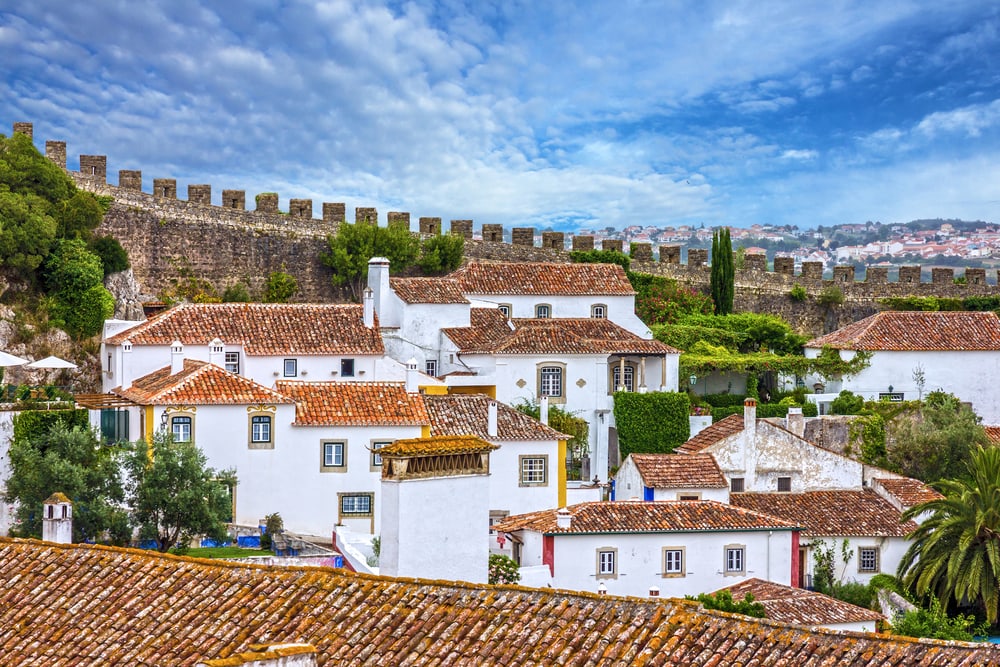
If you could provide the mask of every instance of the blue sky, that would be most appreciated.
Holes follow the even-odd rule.
[[[317,216],[321,200],[368,206],[418,215],[554,228],[691,224],[748,226],[755,223],[813,225],[941,217],[1000,221],[1000,4],[982,0],[727,2],[574,1],[314,2],[247,0],[224,2],[118,0],[0,0],[0,122],[33,121],[37,146],[49,139],[66,140],[71,169],[80,154],[107,154],[110,181],[120,169],[142,169],[146,192],[155,177],[176,177],[182,199],[188,183],[210,183],[217,203],[224,188],[279,192],[282,210],[290,198],[313,198]]]

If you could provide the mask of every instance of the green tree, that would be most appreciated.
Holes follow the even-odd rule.
[[[975,636],[985,634],[985,629],[977,624],[974,616],[958,614],[953,617],[949,617],[938,599],[932,596],[928,608],[919,607],[896,617],[892,623],[892,630],[893,634],[912,637],[962,641],[967,642],[974,641]]]
[[[582,458],[589,453],[589,426],[586,420],[558,406],[550,405],[548,413],[548,425],[557,431],[570,436],[567,446],[570,459],[567,463],[567,478],[577,480],[581,479],[582,469]],[[512,406],[517,410],[536,419],[540,419],[540,405],[534,401],[521,401]]]
[[[6,191],[0,185],[0,264],[5,272],[33,282],[35,270],[39,268],[48,253],[56,235],[57,223],[49,214],[50,204],[40,197],[33,194],[24,195]]]
[[[249,291],[246,285],[240,281],[227,286],[225,289],[221,298],[223,302],[251,302],[251,297]]]
[[[723,228],[713,235],[711,272],[710,277],[711,292],[715,315],[727,315],[733,311],[735,273],[732,246],[729,229]]]
[[[899,565],[898,576],[920,595],[934,595],[947,605],[951,602],[971,601],[984,613],[988,623],[994,626],[1000,617],[1000,447],[977,447],[967,467],[968,479],[942,480],[937,486],[945,497],[916,505],[903,513],[903,520],[912,519],[926,512],[931,514],[908,537],[910,544]]]
[[[696,600],[701,603],[704,608],[733,613],[737,613],[753,617],[765,618],[765,608],[761,603],[755,602],[754,596],[748,592],[742,600],[734,600],[731,592],[727,590],[721,590],[714,594],[702,593],[696,596],[684,596],[690,600]]]
[[[30,138],[21,134],[14,134],[9,137],[0,136],[0,189],[20,195],[35,195],[49,202],[61,202],[68,199],[77,191],[69,176],[59,167],[40,153],[34,146]]]
[[[443,274],[454,270],[460,266],[463,258],[465,238],[457,234],[440,234],[425,240],[422,244],[422,253],[418,263],[422,271],[427,274]]]
[[[121,508],[123,490],[119,473],[118,449],[102,446],[93,431],[86,426],[86,413],[82,411],[68,412],[58,415],[46,415],[39,420],[33,412],[25,412],[15,417],[15,435],[9,451],[11,475],[7,482],[6,501],[17,503],[16,518],[18,522],[17,533],[23,536],[41,537],[42,502],[54,492],[64,493],[74,504],[73,537],[75,541],[108,539],[117,544],[126,543],[128,535],[127,513]],[[38,422],[34,427],[23,428],[19,420]],[[82,419],[73,418],[82,412]]]
[[[298,285],[296,279],[291,275],[282,270],[272,272],[268,277],[265,287],[264,302],[269,303],[287,303],[290,298],[298,291]]]
[[[100,257],[88,250],[84,242],[78,239],[60,240],[45,264],[45,281],[54,300],[52,314],[54,321],[72,335],[78,338],[89,337],[99,332],[104,321],[114,313],[114,298],[102,285],[104,270]]]
[[[129,445],[123,464],[128,476],[127,496],[133,522],[139,528],[141,537],[156,539],[160,551],[165,552],[177,545],[183,545],[198,534],[219,540],[225,539],[225,523],[231,515],[231,496],[229,490],[236,480],[234,471],[217,472],[206,465],[206,455],[191,442],[174,442],[172,435],[161,430],[154,435],[152,443],[140,440]]]
[[[71,239],[71,238],[87,240],[91,237],[92,232],[100,223],[104,214],[102,207],[93,194],[83,191],[77,190],[72,196],[62,202],[60,206],[56,208],[55,217],[58,223],[57,234],[59,238]]]
[[[130,264],[127,252],[121,245],[118,240],[110,236],[100,236],[92,239],[89,244],[89,249],[100,258],[103,266],[104,278],[111,274],[123,271],[129,268]]]
[[[339,226],[336,234],[327,237],[328,251],[321,254],[321,261],[333,270],[332,282],[336,286],[347,286],[353,298],[359,301],[368,271],[368,261],[374,257],[386,257],[394,271],[403,271],[414,265],[418,257],[420,248],[419,242],[405,227],[396,225],[381,227],[375,224],[344,224]]]

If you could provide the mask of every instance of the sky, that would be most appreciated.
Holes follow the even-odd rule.
[[[383,223],[388,211],[449,219],[566,230],[643,225],[796,225],[802,228],[872,220],[890,223],[935,217],[1000,222],[1000,3],[978,0],[671,1],[451,0],[436,2],[113,0],[0,0],[0,133],[9,134],[14,121],[34,122],[35,144],[64,139],[71,169],[77,168],[79,154],[106,154],[112,184],[120,169],[141,169],[147,193],[156,177],[176,178],[181,199],[189,184],[210,183],[217,204],[223,189],[245,189],[250,207],[255,193],[277,191],[284,211],[290,198],[313,198],[317,217],[323,201],[346,202],[350,221],[355,207],[375,206]]]

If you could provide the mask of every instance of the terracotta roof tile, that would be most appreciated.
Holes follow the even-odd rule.
[[[444,333],[466,353],[511,354],[612,354],[620,353],[651,354],[679,354],[678,350],[655,340],[644,339],[607,319],[587,318],[514,318],[508,323],[495,315],[478,314],[471,327],[442,329]],[[496,309],[472,309],[491,311]]]
[[[421,394],[406,392],[404,384],[383,382],[318,382],[278,381],[275,386],[279,392],[292,398],[296,404],[295,426],[425,425],[430,422]]]
[[[744,414],[732,414],[706,428],[678,447],[676,451],[680,453],[696,453],[732,435],[742,432],[745,426]]]
[[[735,531],[753,529],[793,530],[797,528],[799,524],[719,502],[705,500],[701,501],[622,501],[581,503],[567,507],[572,518],[570,529],[557,526],[557,510],[547,510],[508,517],[494,526],[495,530],[510,532],[523,529],[549,534],[660,532],[686,532],[696,530],[720,530]]]
[[[902,505],[908,508],[923,503],[944,498],[944,496],[923,482],[909,478],[875,478],[878,484],[890,494],[899,500]]]
[[[994,444],[1000,445],[1000,426],[991,425],[989,426],[984,426],[986,433],[987,438]]]
[[[732,493],[729,501],[735,506],[767,514],[804,525],[806,536],[815,537],[867,536],[904,537],[918,527],[913,521],[901,522],[901,512],[871,489],[857,490],[838,490],[795,493]]]
[[[868,317],[829,334],[809,341],[805,347],[818,348],[829,346],[839,349],[878,351],[991,351],[1000,350],[1000,320],[994,312],[963,312],[959,311],[925,312],[908,312],[884,311]]]
[[[727,488],[728,484],[714,457],[709,454],[631,454],[630,457],[641,475],[644,486],[655,488]]]
[[[506,441],[517,441],[566,440],[567,436],[504,403],[497,402],[497,434],[493,436],[488,435],[488,406],[490,398],[481,394],[453,394],[451,395],[425,395],[424,399],[431,421],[431,435],[474,435],[493,442]]]
[[[170,365],[137,379],[128,389],[115,388],[114,393],[142,405],[247,405],[261,403],[287,404],[294,401],[281,393],[207,362],[185,358],[182,371],[172,375]]]
[[[458,281],[446,278],[416,277],[418,278],[390,278],[390,287],[401,300],[410,304],[424,303],[443,304],[466,304],[470,303],[461,292]]]
[[[630,296],[636,294],[622,267],[614,264],[564,263],[497,263],[471,262],[448,275],[459,282],[462,292],[468,295],[583,295],[606,296]]]
[[[767,618],[778,622],[791,624],[813,626],[868,622],[873,622],[884,619],[883,615],[872,610],[845,602],[823,594],[799,588],[795,588],[757,578],[752,578],[722,589],[730,591],[735,599],[743,599],[747,593],[751,593],[755,600],[764,606]]]
[[[185,345],[207,345],[217,337],[226,345],[241,345],[246,354],[253,356],[288,354],[315,355],[339,355],[344,354],[383,355],[384,349],[377,325],[370,329],[363,325],[362,306],[337,304],[293,304],[224,303],[220,304],[182,304],[158,313],[146,321],[113,336],[106,341],[115,346],[129,340],[136,345],[169,345],[177,339]]]
[[[463,454],[494,451],[500,447],[481,438],[471,435],[461,435],[459,436],[436,436],[424,438],[399,439],[379,450],[380,455],[384,457],[401,456],[426,456],[450,454]]]
[[[813,631],[772,621],[701,609],[695,601],[627,598],[561,591],[368,576],[325,568],[270,567],[194,559],[88,545],[64,545],[0,538],[0,651],[6,664],[87,667],[146,664],[192,667],[199,661],[239,655],[258,643],[308,643],[316,648],[319,667],[339,665],[481,665],[487,667],[542,665],[692,665],[770,664],[818,667],[822,665],[940,667],[986,666],[1000,663],[1000,647],[847,632]]]

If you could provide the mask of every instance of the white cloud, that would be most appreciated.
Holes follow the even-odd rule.
[[[790,149],[783,151],[780,157],[786,160],[791,160],[806,161],[813,160],[818,157],[818,152],[814,150]]]
[[[991,104],[974,105],[947,111],[935,112],[927,116],[917,124],[916,130],[925,135],[932,136],[944,133],[958,133],[973,137],[979,136],[983,130],[1000,125],[1000,100],[994,100]]]

